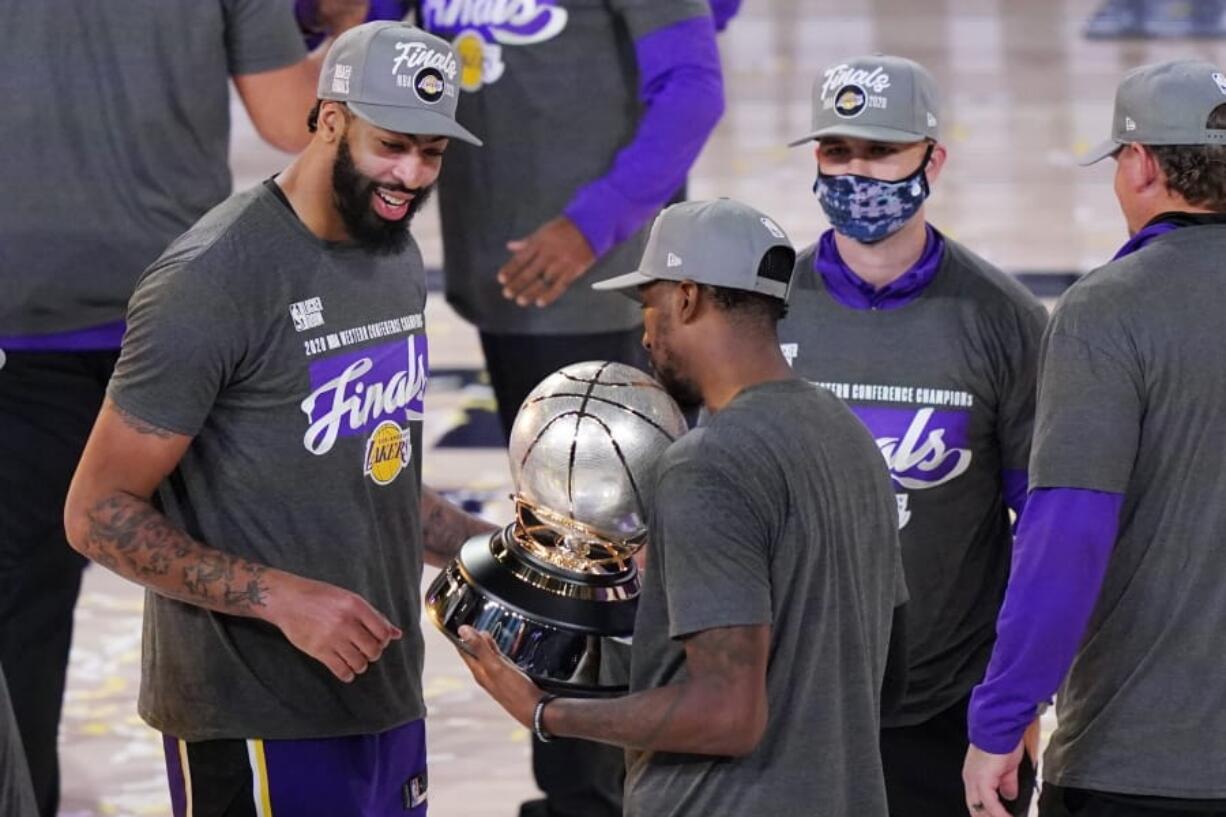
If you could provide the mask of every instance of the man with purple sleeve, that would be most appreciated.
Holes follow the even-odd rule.
[[[541,379],[564,365],[592,358],[645,366],[639,309],[630,299],[610,299],[592,291],[588,283],[634,267],[640,258],[651,219],[683,186],[688,172],[723,111],[722,76],[711,9],[705,0],[537,0],[516,4],[479,3],[472,0],[419,0],[416,11],[421,27],[452,40],[461,64],[460,122],[490,137],[482,151],[455,144],[439,184],[447,301],[478,330],[503,429],[508,434],[522,400]],[[548,802],[531,805],[525,813],[594,817],[620,814],[620,752],[593,744],[562,741],[535,745],[534,769]],[[735,10],[735,4],[721,3],[721,23]]]
[[[84,562],[65,542],[62,521],[65,494],[117,358],[124,329],[124,307],[142,270],[177,236],[230,192],[229,147],[230,80],[260,136],[280,150],[298,150],[307,143],[303,122],[315,98],[315,84],[325,49],[307,54],[286,0],[134,0],[102,4],[85,0],[41,0],[35,3],[8,3],[0,13],[0,50],[7,62],[0,88],[5,115],[0,122],[0,174],[8,199],[0,211],[0,529],[0,654],[42,816],[57,813],[59,775],[56,745],[76,601]],[[319,23],[334,34],[362,20],[363,2],[329,3]]]
[[[830,67],[815,81],[812,131],[794,145],[817,141],[817,198],[833,228],[799,256],[789,315],[779,326],[784,353],[801,376],[841,396],[872,433],[891,473],[898,505],[901,544],[910,598],[906,613],[906,679],[901,702],[883,712],[880,740],[890,811],[896,817],[947,817],[963,808],[960,768],[967,748],[966,711],[971,688],[983,678],[994,636],[993,628],[1006,583],[1012,542],[1009,509],[1021,514],[1032,426],[1038,344],[1047,314],[1020,284],[926,222],[924,203],[943,166],[947,152],[939,140],[940,109],[935,81],[923,67],[905,58],[877,55],[846,60]],[[1012,808],[1024,814],[1031,794],[1026,788]]]
[[[488,152],[456,150],[440,182],[447,297],[460,315],[478,327],[504,430],[509,428],[524,396],[544,376],[563,365],[588,357],[642,363],[639,314],[633,304],[602,298],[576,280],[596,280],[633,265],[641,253],[649,221],[683,185],[686,175],[723,111],[722,77],[711,12],[705,0],[616,0],[604,4],[571,0],[539,0],[519,6],[518,14],[500,16],[496,5],[457,0],[420,0],[417,17],[424,28],[452,40],[462,62],[461,122],[492,135]]]
[[[1112,135],[1084,163],[1116,158],[1114,190],[1132,236],[1111,262],[1082,279],[1062,297],[1044,337],[1027,511],[1019,527],[1008,591],[997,625],[998,638],[985,681],[974,691],[970,713],[971,746],[965,764],[966,805],[973,815],[1001,815],[998,798],[1014,791],[1021,734],[1039,706],[1057,692],[1058,726],[1045,757],[1040,813],[1043,817],[1125,815],[1226,815],[1226,665],[1221,646],[1226,626],[1226,483],[1221,478],[1221,455],[1226,446],[1226,300],[1226,75],[1207,61],[1186,60],[1140,67],[1126,74],[1116,94]]]

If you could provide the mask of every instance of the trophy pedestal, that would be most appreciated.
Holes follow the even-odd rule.
[[[601,638],[628,638],[633,632],[639,585],[638,569],[629,558],[622,564],[571,571],[534,553],[516,538],[514,524],[491,535],[475,537],[464,543],[458,556],[440,574],[426,592],[425,605],[428,616],[441,631],[457,642],[459,626],[467,625],[490,634],[504,654],[544,689],[569,695],[601,696],[626,692],[625,685],[602,685],[598,678]]]

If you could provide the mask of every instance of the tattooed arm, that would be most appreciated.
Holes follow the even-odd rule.
[[[752,752],[760,742],[767,720],[766,675],[771,630],[766,626],[745,626],[705,630],[685,639],[686,678],[677,683],[612,699],[559,698],[546,706],[542,722],[547,733],[561,737],[574,737],[645,750],[738,757]],[[479,684],[519,722],[530,728],[534,709],[543,692],[499,652],[490,635],[464,627],[460,633],[467,651],[460,652]]]
[[[149,500],[158,484],[177,466],[192,439],[151,425],[107,400],[96,422],[71,485],[65,507],[65,524],[70,544],[85,556],[161,595],[218,612],[260,619],[278,627],[293,645],[325,665],[341,680],[350,681],[378,658],[391,639],[400,638],[400,631],[362,598],[346,590],[249,561],[197,541],[156,510]]]
[[[423,533],[424,561],[434,567],[443,567],[457,554],[463,543],[473,536],[498,530],[497,526],[465,512],[430,489],[423,486],[421,505],[421,513]]]

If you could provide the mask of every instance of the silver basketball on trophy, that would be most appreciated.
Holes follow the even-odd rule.
[[[472,538],[429,588],[425,601],[428,614],[438,627],[453,638],[462,624],[491,633],[505,654],[543,686],[570,692],[601,694],[620,690],[601,686],[595,677],[601,637],[625,637],[632,634],[640,575],[631,557],[645,542],[648,501],[659,456],[687,427],[680,409],[655,380],[633,367],[609,362],[586,362],[563,368],[540,383],[524,401],[513,428],[509,447],[517,519],[497,534]]]

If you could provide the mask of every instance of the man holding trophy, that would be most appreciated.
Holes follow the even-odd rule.
[[[864,428],[837,398],[795,377],[779,349],[775,325],[785,312],[795,253],[783,232],[765,215],[730,200],[673,205],[655,221],[639,271],[599,283],[595,288],[626,291],[642,303],[645,345],[664,388],[681,404],[703,404],[710,416],[706,424],[671,444],[655,463],[651,481],[635,487],[647,496],[650,548],[635,622],[629,695],[599,698],[549,695],[504,654],[508,646],[521,651],[526,638],[509,639],[474,618],[453,630],[473,676],[511,715],[541,738],[578,737],[627,747],[626,815],[809,814],[819,797],[830,814],[887,815],[885,792],[876,734],[893,615],[906,599],[898,545],[896,504],[876,446]],[[573,495],[581,495],[584,476],[572,461],[568,481]]]

